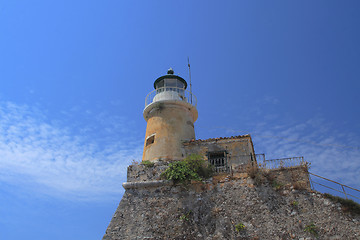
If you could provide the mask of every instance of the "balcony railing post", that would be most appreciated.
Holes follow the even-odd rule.
[[[344,193],[344,194],[346,198],[347,200],[348,198],[343,185],[341,184],[340,184]]]

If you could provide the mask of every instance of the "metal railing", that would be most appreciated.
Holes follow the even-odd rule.
[[[162,87],[154,90],[147,95],[145,101],[145,107],[152,103],[157,101],[168,100],[172,100],[183,101],[188,103],[196,107],[197,103],[197,100],[194,94],[182,88],[172,87]]]
[[[230,168],[227,166],[217,166],[219,167],[214,167],[214,171],[217,173],[226,173],[230,172]]]
[[[309,179],[312,189],[319,191],[319,189],[315,189],[314,184],[334,191],[343,195],[346,199],[353,198],[358,202],[360,202],[360,190],[346,185],[309,172]],[[278,169],[292,167],[302,166],[306,166],[307,163],[302,156],[300,157],[285,158],[277,159],[265,160],[265,154],[257,154],[255,155],[258,165],[258,166],[262,167],[266,169]],[[317,178],[323,182],[314,181],[310,175]],[[334,188],[338,185],[338,189]],[[325,192],[324,190],[319,192]]]
[[[347,200],[349,196],[357,199],[360,200],[360,194],[360,190],[357,189],[340,183],[315,174],[309,172],[309,174],[316,177],[332,183],[336,185],[334,186],[341,186],[341,190],[336,189],[327,185],[324,183],[315,182],[309,175],[309,177],[311,184],[313,190],[316,190],[314,186],[314,184],[327,188],[340,193],[344,195]],[[356,194],[355,193],[359,194],[358,196],[354,196],[354,195],[350,194],[350,192],[352,193],[353,190],[355,192],[352,194]],[[348,191],[347,193],[345,190],[346,188]]]
[[[263,168],[270,169],[276,169],[292,167],[301,166],[305,166],[306,164],[303,157],[301,156],[302,157],[298,157],[284,158],[278,159],[264,160],[262,164],[260,163]],[[259,165],[259,162],[258,163]]]
[[[265,154],[255,154],[255,159],[257,163],[260,163],[265,162]]]
[[[249,164],[254,165],[256,165],[256,160],[260,159],[264,159],[265,155],[263,154],[255,154],[257,155],[251,154],[247,154],[249,155],[228,155],[227,157],[211,159],[208,160],[210,164],[212,164],[216,173],[222,173],[226,172],[228,173],[234,171],[232,170],[240,171],[245,172],[249,166]],[[233,169],[231,165],[228,164],[229,161],[233,163],[236,165]]]

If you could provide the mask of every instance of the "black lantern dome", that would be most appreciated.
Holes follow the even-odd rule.
[[[187,87],[187,83],[182,77],[175,75],[174,76],[174,72],[172,68],[171,68],[167,71],[167,75],[162,76],[156,79],[154,83],[154,88],[156,89],[164,87],[168,87],[186,89]]]

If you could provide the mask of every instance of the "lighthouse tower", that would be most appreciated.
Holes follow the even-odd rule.
[[[167,74],[156,79],[154,83],[154,90],[147,95],[145,102],[145,108],[143,112],[144,119],[147,121],[147,126],[143,154],[143,161],[150,161],[155,162],[161,160],[179,160],[184,158],[185,153],[182,142],[195,139],[194,122],[197,120],[198,114],[196,107],[196,97],[190,92],[186,90],[187,86],[187,82],[180,76],[174,75],[174,71],[170,68]]]

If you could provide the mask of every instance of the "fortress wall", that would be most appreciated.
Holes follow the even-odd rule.
[[[149,167],[139,165],[139,167],[130,167],[130,180],[133,180],[133,187],[127,187],[124,195],[105,233],[103,240],[132,239],[283,239],[316,239],[314,235],[305,229],[313,223],[318,230],[318,239],[360,239],[360,216],[352,216],[343,212],[339,204],[334,204],[319,193],[306,190],[297,190],[291,185],[276,189],[268,178],[264,178],[261,184],[256,184],[256,178],[252,179],[244,172],[235,177],[221,175],[205,182],[193,182],[188,185],[174,185],[166,181],[156,180],[157,177],[153,175],[153,170],[164,167],[164,165]],[[277,180],[292,178],[292,172],[286,173],[274,170]],[[138,182],[136,177],[139,173],[152,176],[150,180]],[[244,230],[236,231],[236,224],[244,224]]]

